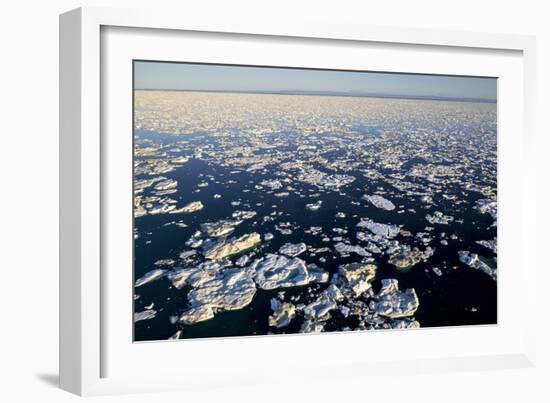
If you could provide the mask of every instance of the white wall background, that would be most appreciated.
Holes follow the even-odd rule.
[[[548,401],[550,394],[547,384],[550,378],[549,319],[549,299],[544,295],[548,289],[548,263],[541,258],[549,236],[542,233],[549,222],[546,209],[548,192],[550,131],[547,116],[550,112],[548,98],[550,67],[550,31],[548,27],[549,12],[544,1],[526,0],[513,2],[468,0],[454,1],[429,0],[353,1],[288,1],[204,0],[200,1],[136,0],[90,1],[57,0],[53,1],[21,0],[2,3],[0,10],[1,57],[0,62],[0,132],[0,302],[0,400],[7,402],[31,401],[52,402],[76,401],[75,397],[57,389],[58,257],[58,14],[81,5],[120,7],[162,7],[178,5],[184,13],[216,14],[226,16],[245,13],[252,18],[261,15],[281,20],[293,15],[311,15],[321,19],[380,25],[459,29],[479,31],[533,34],[537,36],[538,60],[537,126],[539,159],[539,228],[537,240],[539,246],[541,273],[537,281],[539,285],[540,317],[538,345],[539,365],[534,369],[436,375],[413,375],[409,377],[382,377],[331,385],[301,385],[299,380],[282,390],[240,389],[93,398],[100,401],[133,402],[192,401],[257,401],[268,402],[352,400],[363,401],[398,400],[460,402],[469,401]]]

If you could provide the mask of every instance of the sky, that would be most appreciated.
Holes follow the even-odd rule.
[[[310,91],[331,93],[372,94],[394,96],[408,96],[485,99],[497,100],[497,80],[492,78],[409,74],[380,73],[376,72],[356,72],[329,70],[319,70],[288,68],[276,68],[158,62],[136,61],[134,65],[134,89],[186,90],[264,92],[303,92]]]

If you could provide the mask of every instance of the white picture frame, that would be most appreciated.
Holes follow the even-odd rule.
[[[535,358],[535,308],[535,282],[528,280],[535,277],[537,268],[532,254],[528,254],[529,234],[535,233],[535,219],[527,190],[535,188],[534,128],[535,54],[534,38],[529,36],[357,26],[340,23],[301,20],[297,22],[199,19],[193,16],[146,10],[121,10],[97,8],[80,8],[60,16],[60,383],[62,388],[80,395],[88,395],[154,391],[203,387],[281,382],[299,376],[303,379],[333,379],[330,369],[338,369],[339,376],[463,370],[533,366]],[[517,120],[508,122],[510,135],[501,144],[499,136],[499,153],[509,157],[499,162],[499,227],[506,228],[506,204],[518,214],[509,225],[521,241],[515,250],[499,256],[499,273],[501,259],[520,264],[521,271],[517,292],[522,301],[523,318],[513,330],[504,326],[482,329],[477,335],[473,329],[433,329],[428,332],[402,333],[390,337],[400,341],[414,338],[415,342],[428,345],[438,339],[452,337],[465,339],[463,350],[422,352],[416,355],[402,355],[402,359],[378,357],[367,359],[360,355],[341,360],[300,363],[299,356],[279,364],[285,371],[272,372],[273,361],[261,364],[259,356],[268,349],[283,349],[294,344],[300,348],[316,348],[338,342],[338,337],[345,337],[350,348],[364,340],[366,333],[314,336],[306,346],[304,337],[293,338],[277,337],[228,340],[185,341],[177,344],[192,343],[194,351],[210,351],[221,361],[239,358],[229,353],[245,346],[253,352],[243,360],[250,366],[224,377],[220,370],[234,368],[233,364],[211,372],[205,363],[212,362],[208,352],[192,355],[188,350],[186,366],[195,365],[193,374],[172,364],[167,371],[173,375],[134,372],[122,365],[115,371],[108,368],[106,361],[132,362],[131,354],[143,354],[143,360],[164,357],[176,348],[176,344],[156,343],[156,346],[134,348],[130,340],[114,340],[105,328],[117,326],[115,311],[125,312],[123,303],[112,297],[113,288],[106,285],[109,249],[104,236],[105,228],[112,224],[104,214],[109,208],[109,177],[113,174],[109,147],[125,147],[124,143],[116,144],[103,136],[113,130],[109,118],[110,108],[132,108],[123,102],[115,105],[112,100],[125,95],[122,86],[111,99],[112,80],[105,80],[102,74],[119,79],[124,70],[112,69],[105,57],[116,57],[105,48],[119,46],[118,57],[133,58],[131,52],[123,53],[120,41],[138,29],[145,29],[145,36],[153,32],[170,33],[159,48],[168,49],[178,40],[177,33],[193,33],[194,38],[215,33],[217,40],[234,35],[283,44],[294,42],[307,47],[315,40],[334,49],[350,44],[356,45],[397,46],[397,53],[407,47],[421,47],[420,51],[443,51],[462,58],[462,52],[480,55],[511,52],[509,79],[505,94],[515,94],[514,102],[504,106],[506,112],[517,112]],[[512,342],[485,353],[484,344],[474,348],[474,339],[480,335],[491,337],[509,336]],[[522,191],[514,195],[502,188],[507,201],[501,209],[500,180],[521,186]],[[507,293],[499,296],[499,308],[511,306]],[[507,150],[520,149],[517,161],[511,162]],[[116,26],[114,37],[107,44],[104,33]],[[117,40],[116,30],[126,30]],[[499,251],[502,246],[499,231]],[[465,61],[462,68],[469,71]],[[428,56],[435,64],[435,56]],[[407,71],[421,68],[412,66]]]

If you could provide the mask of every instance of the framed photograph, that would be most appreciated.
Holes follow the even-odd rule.
[[[60,379],[62,388],[83,395],[281,382],[298,377],[313,380],[412,372],[532,366],[534,361],[534,259],[529,247],[534,224],[528,189],[533,186],[532,132],[534,80],[534,40],[527,36],[363,27],[311,21],[295,23],[203,20],[148,11],[93,9],[78,9],[60,16],[61,143]]]

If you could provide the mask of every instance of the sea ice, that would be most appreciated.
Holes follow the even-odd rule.
[[[190,213],[202,210],[204,207],[203,203],[200,201],[196,201],[188,204],[181,208],[182,209],[177,210],[177,212],[186,213]],[[176,211],[172,212],[175,213]]]
[[[425,217],[427,221],[431,224],[436,224],[447,225],[453,221],[454,217],[446,215],[439,211],[435,211],[433,215],[428,214],[427,213]]]
[[[390,211],[395,209],[395,205],[390,201],[379,195],[364,195],[363,198],[368,201],[376,207],[380,209],[386,210]]]
[[[243,222],[239,220],[227,220],[226,219],[213,222],[204,223],[200,225],[201,231],[205,233],[210,237],[218,238],[219,237],[226,236],[230,234],[234,231],[236,226],[240,225]]]
[[[135,281],[135,283],[134,287],[139,287],[162,277],[166,272],[166,270],[160,269],[155,269],[153,270],[148,272],[144,275]]]
[[[388,238],[392,238],[398,235],[401,227],[397,225],[378,223],[368,218],[361,218],[360,222],[357,225],[357,227],[364,228],[368,229],[370,231],[374,234],[383,237]]]
[[[364,248],[357,245],[353,246],[354,245],[349,245],[342,242],[339,242],[334,245],[335,250],[342,255],[353,253],[355,253],[360,256],[366,257],[367,256],[371,256],[371,253],[366,250]]]
[[[257,268],[256,282],[260,288],[268,290],[272,289],[299,286],[308,284],[319,279],[318,275],[311,275],[305,262],[299,258],[289,258],[283,255],[269,254],[262,259]]]
[[[496,238],[492,240],[483,240],[477,241],[475,242],[489,249],[496,255],[497,253],[497,242]]]
[[[291,303],[280,303],[276,304],[272,303],[271,305],[274,312],[268,319],[269,326],[273,327],[280,328],[288,326],[296,314],[296,310],[295,306]]]
[[[242,251],[252,248],[261,242],[260,235],[255,232],[243,235],[238,238],[232,238],[228,240],[222,240],[215,242],[205,243],[203,247],[203,255],[208,259],[214,260],[240,253]]]
[[[315,321],[322,321],[326,320],[330,316],[329,312],[337,308],[337,305],[335,301],[329,298],[325,298],[323,296],[311,303],[304,308],[304,313],[307,319]]]
[[[316,211],[320,209],[323,202],[320,199],[318,202],[306,204],[306,208],[311,211]]]
[[[179,321],[185,324],[189,325],[211,319],[215,316],[211,306],[207,305],[203,305],[201,306],[195,307],[188,310],[181,314]]]
[[[297,256],[306,251],[307,247],[305,243],[300,243],[294,244],[290,243],[286,243],[279,249],[279,253],[290,257],[294,257]]]
[[[200,231],[196,231],[185,243],[186,246],[193,248],[197,248],[201,246],[204,241],[202,238],[202,234]]]
[[[157,311],[153,309],[149,309],[141,312],[135,312],[134,315],[134,322],[138,322],[140,321],[152,319],[156,317],[156,315]]]
[[[419,249],[415,247],[411,249],[411,247],[407,245],[401,245],[397,251],[390,255],[388,262],[393,265],[400,269],[406,269],[411,267],[415,265],[421,261],[424,256],[422,252]]]
[[[468,251],[458,251],[459,259],[462,263],[479,270],[490,276],[493,280],[497,281],[497,268],[492,268],[487,264],[480,259],[478,254],[472,253]]]
[[[241,268],[228,268],[220,272],[218,278],[208,281],[190,291],[188,295],[188,299],[192,306],[196,306],[207,305],[213,308],[227,310],[238,310],[250,304],[254,297],[256,292],[256,287],[253,279],[254,271]]]
[[[371,307],[378,315],[394,319],[403,317],[412,316],[418,308],[419,304],[418,298],[414,289],[411,288],[407,289],[403,292],[399,290],[398,281],[395,279],[382,279],[382,288],[371,303]]]
[[[371,283],[376,274],[376,265],[372,264],[355,263],[351,263],[340,266],[339,273],[343,281],[343,287],[350,289],[355,296],[359,296],[371,287]]]
[[[235,264],[240,267],[242,267],[249,263],[250,258],[246,255],[242,255],[239,259],[236,260]]]
[[[324,323],[315,322],[310,320],[305,320],[307,321],[304,321],[300,329],[300,333],[319,333],[323,331],[324,329]]]
[[[272,190],[276,190],[281,189],[283,185],[282,184],[280,181],[275,179],[276,180],[262,180],[264,181],[260,182],[260,185],[267,187],[268,187]]]

